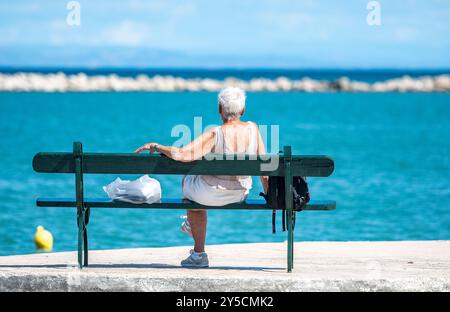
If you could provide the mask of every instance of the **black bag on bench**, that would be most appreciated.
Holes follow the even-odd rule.
[[[266,202],[270,208],[273,208],[272,217],[272,232],[276,234],[276,209],[281,207],[282,211],[282,230],[285,231],[286,229],[286,220],[285,197],[285,184],[284,177],[271,176],[269,177],[268,190],[267,195],[261,192],[260,195],[265,198]],[[294,214],[293,216],[294,220],[293,224],[295,225],[295,212],[303,210],[306,205],[310,200],[308,185],[305,177],[295,176],[293,179],[293,204]]]

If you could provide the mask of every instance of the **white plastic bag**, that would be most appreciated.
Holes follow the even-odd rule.
[[[147,175],[145,175],[133,181],[127,180],[123,180],[118,178],[108,185],[103,187],[103,189],[108,195],[109,199],[128,202],[136,204],[146,203],[150,204],[161,200],[161,187],[159,182],[155,179],[151,178]]]

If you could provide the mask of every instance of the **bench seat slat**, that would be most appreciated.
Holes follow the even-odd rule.
[[[160,203],[146,204],[133,204],[125,202],[113,201],[107,198],[87,198],[85,201],[86,206],[92,208],[138,208],[161,209],[217,209],[215,210],[224,209],[261,210],[273,210],[267,206],[265,200],[254,199],[250,199],[243,203],[230,204],[225,206],[206,206],[190,201],[179,199],[163,199]],[[37,201],[37,207],[54,207],[67,208],[76,207],[76,200],[73,198],[39,198]],[[311,200],[304,210],[334,210],[336,207],[336,202],[329,200]]]

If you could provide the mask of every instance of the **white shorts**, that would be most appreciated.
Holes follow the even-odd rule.
[[[249,189],[236,187],[231,189],[225,188],[219,184],[215,185],[212,185],[206,182],[204,178],[200,175],[186,175],[183,180],[183,196],[188,199],[203,205],[212,206],[221,206],[233,203],[237,203],[245,201],[249,193]],[[230,180],[225,182],[231,182]],[[231,181],[238,183],[237,181]]]

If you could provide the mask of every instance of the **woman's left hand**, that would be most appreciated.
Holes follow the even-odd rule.
[[[148,150],[151,154],[155,152],[156,152],[156,146],[159,144],[155,143],[149,143],[145,144],[136,150],[135,149],[135,153],[141,153],[143,151]]]

